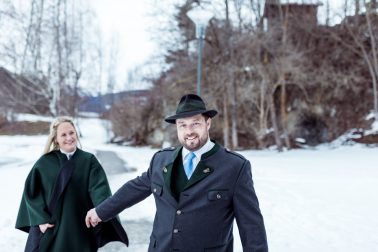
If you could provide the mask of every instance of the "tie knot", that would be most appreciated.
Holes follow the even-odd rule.
[[[189,152],[191,153],[187,154],[186,158],[188,161],[192,161],[195,157],[195,154],[193,152]]]

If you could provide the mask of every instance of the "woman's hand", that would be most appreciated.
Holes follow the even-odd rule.
[[[52,228],[55,226],[53,224],[45,223],[47,224],[43,224],[39,225],[40,231],[43,233],[45,233],[48,228]]]
[[[90,226],[94,227],[99,224],[98,223],[102,221],[97,214],[97,213],[95,209],[96,208],[92,208],[92,209],[88,211],[86,216],[85,221],[87,228],[91,227]]]

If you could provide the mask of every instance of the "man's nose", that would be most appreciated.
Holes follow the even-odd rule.
[[[191,124],[187,126],[186,129],[186,133],[189,134],[193,132],[194,131],[193,128],[194,130],[193,124],[192,126]]]

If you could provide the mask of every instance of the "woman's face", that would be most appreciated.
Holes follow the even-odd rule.
[[[60,149],[66,152],[72,152],[76,149],[77,143],[77,135],[74,127],[68,122],[62,122],[57,128],[57,133],[56,140],[58,144]]]

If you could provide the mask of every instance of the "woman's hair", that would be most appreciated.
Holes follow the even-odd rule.
[[[51,123],[50,127],[50,131],[44,150],[43,154],[49,153],[50,152],[54,150],[59,150],[59,146],[56,140],[57,138],[57,129],[59,125],[66,122],[71,124],[73,127],[75,131],[77,139],[78,144],[81,146],[81,145],[77,131],[73,121],[70,117],[58,117]]]

